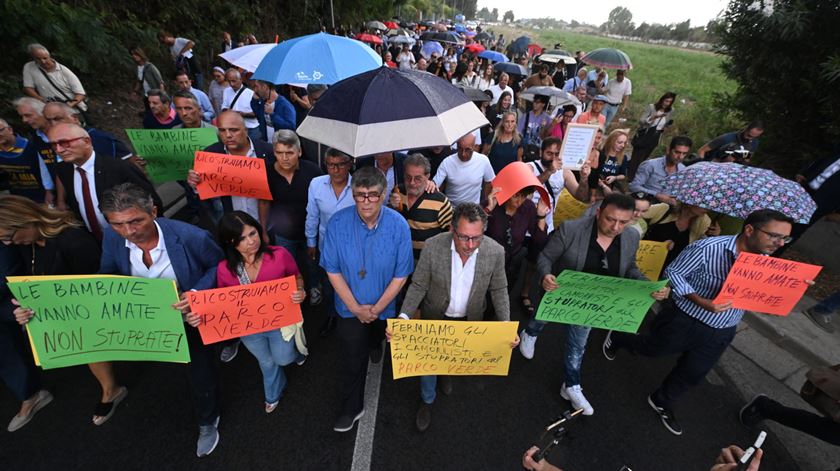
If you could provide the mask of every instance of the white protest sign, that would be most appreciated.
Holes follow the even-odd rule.
[[[570,123],[566,129],[560,153],[564,169],[576,170],[580,170],[582,166],[588,159],[599,126],[574,123]]]

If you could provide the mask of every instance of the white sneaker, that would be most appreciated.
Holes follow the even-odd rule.
[[[582,415],[590,416],[594,414],[594,409],[582,393],[582,389],[580,385],[575,385],[567,388],[564,383],[561,387],[561,397],[566,400],[570,401],[574,409],[583,409]]]
[[[527,334],[525,330],[520,332],[520,340],[519,349],[524,358],[529,359],[529,360],[533,358],[535,349],[535,344],[538,337]]]

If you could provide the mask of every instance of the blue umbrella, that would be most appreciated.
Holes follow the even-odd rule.
[[[430,42],[426,42],[423,46],[421,50],[421,55],[427,59],[431,58],[431,57],[435,52],[439,55],[443,55],[443,48],[441,44],[437,42],[432,41]]]
[[[499,52],[490,50],[486,50],[479,53],[478,56],[480,58],[485,58],[493,62],[508,62],[509,58],[503,54]]]
[[[515,54],[522,54],[527,51],[528,47],[531,42],[530,38],[526,36],[521,36],[514,41],[510,46],[511,51]]]
[[[381,67],[336,83],[323,94],[297,130],[300,136],[340,150],[353,156],[362,156],[399,150],[437,146],[449,146],[461,137],[489,123],[483,113],[454,85],[426,72],[397,70]]]
[[[332,84],[348,77],[380,67],[382,63],[381,57],[371,48],[359,41],[349,38],[321,33],[317,33],[288,40],[281,43],[267,54],[254,72],[253,79],[263,80],[275,84]]]

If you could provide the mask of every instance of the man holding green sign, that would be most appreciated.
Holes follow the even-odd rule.
[[[208,146],[217,142],[218,138],[216,130],[211,127],[200,127],[196,128],[166,129],[126,129],[125,131],[132,143],[136,154],[146,161],[146,171],[150,179],[156,184],[172,181],[183,180],[193,165],[195,151],[203,150]]]
[[[643,308],[646,313],[648,305],[644,306],[638,296],[638,286],[614,279],[614,277],[648,281],[636,266],[635,259],[640,237],[636,231],[623,231],[632,220],[636,202],[630,196],[614,193],[604,198],[595,216],[563,222],[552,235],[537,262],[538,282],[531,299],[542,299],[536,316],[521,333],[520,351],[527,360],[533,357],[536,340],[548,321],[568,323],[566,337],[564,368],[564,380],[560,396],[570,401],[575,409],[583,409],[583,415],[592,415],[594,410],[582,392],[580,375],[582,360],[591,327],[631,329],[636,319],[640,322],[645,313],[638,314]],[[656,284],[647,285],[649,296],[656,300],[666,299],[669,289]],[[631,298],[633,304],[618,303],[619,293],[636,292]],[[601,282],[601,286],[595,293],[586,287],[592,281]],[[563,273],[558,278],[553,274],[574,269]],[[596,278],[586,274],[601,275]]]

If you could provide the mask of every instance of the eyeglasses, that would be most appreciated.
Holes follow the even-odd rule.
[[[361,203],[367,200],[370,202],[379,202],[381,195],[379,192],[370,192],[368,193],[353,193],[353,197],[355,201]]]
[[[349,166],[350,162],[343,162],[339,163],[327,163],[325,164],[326,168],[331,169],[340,169]]]
[[[59,147],[64,148],[68,148],[72,143],[81,139],[87,139],[86,135],[74,138],[68,139],[63,139],[50,142],[50,147],[54,150],[58,149]]]
[[[765,234],[769,237],[771,241],[781,241],[786,244],[793,242],[793,237],[775,233],[769,232],[759,228],[755,229]]]
[[[454,232],[455,237],[458,241],[466,243],[480,243],[483,239],[484,235],[472,236],[472,237],[464,235],[459,234],[458,232]]]

